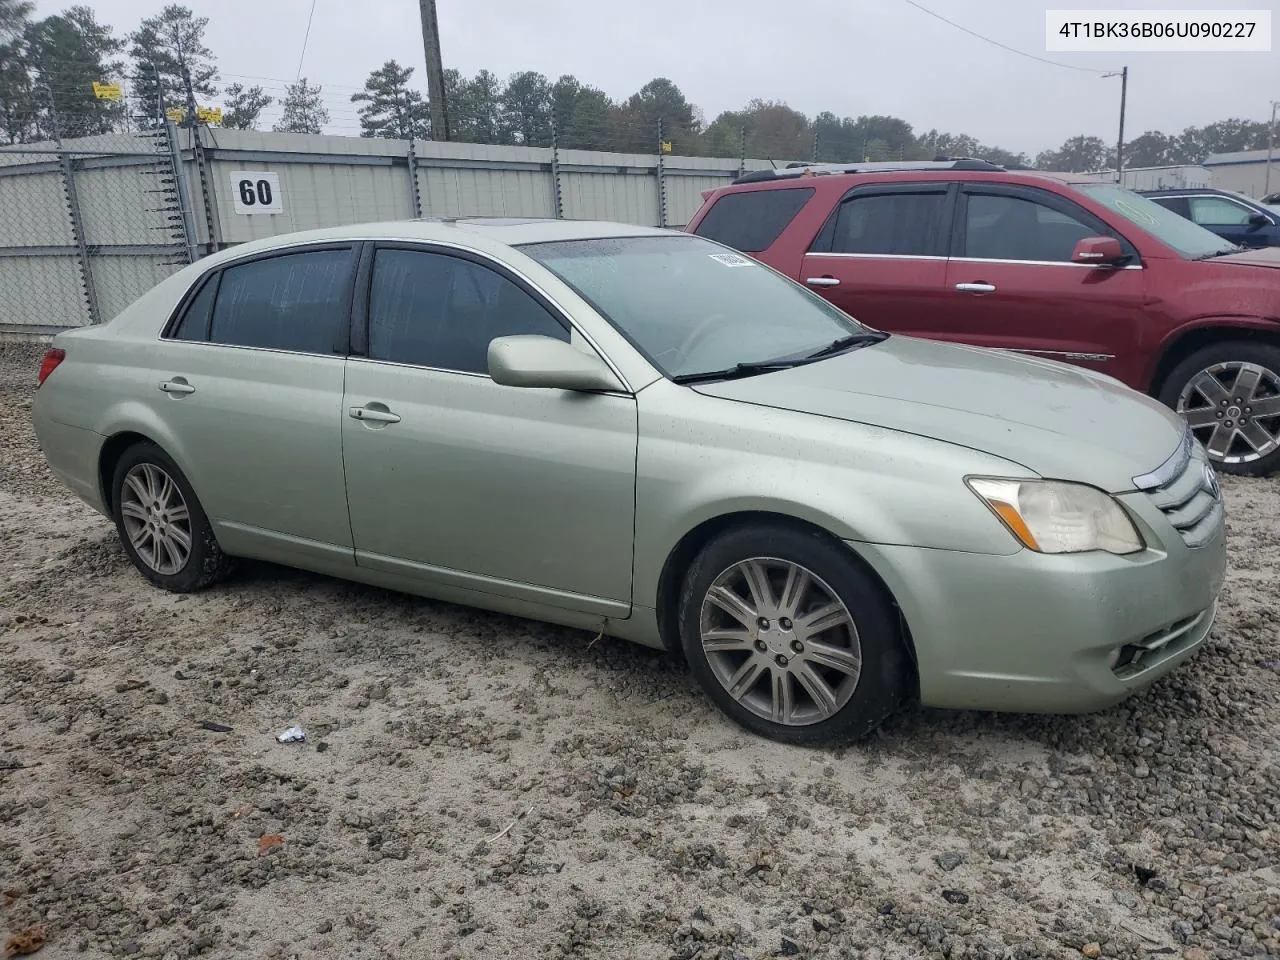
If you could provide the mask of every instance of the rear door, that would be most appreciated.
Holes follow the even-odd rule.
[[[212,273],[189,297],[154,357],[145,358],[145,393],[166,445],[187,474],[225,550],[229,553],[328,568],[350,566],[353,558],[341,445],[341,414],[347,331],[358,244],[344,243],[295,248],[233,262]]]
[[[854,188],[842,198],[804,257],[800,279],[845,312],[871,327],[895,332],[929,336],[937,312],[944,308],[947,231],[955,191],[952,184],[933,181],[892,184],[877,183]]]
[[[938,338],[1025,352],[1084,365],[1134,384],[1140,372],[1138,345],[1144,318],[1144,272],[1137,250],[1115,230],[1066,197],[1039,188],[986,183],[965,183],[957,200],[951,256],[946,269],[947,309],[935,312],[932,334]],[[1124,266],[1115,269],[1076,263],[1070,259],[1077,240],[1092,236],[1115,236],[1132,259]]]

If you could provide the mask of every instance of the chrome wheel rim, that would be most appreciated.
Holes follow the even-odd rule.
[[[1227,361],[1212,365],[1191,378],[1179,395],[1177,410],[1188,422],[1192,430],[1214,460],[1231,464],[1246,463],[1258,460],[1280,449],[1280,375],[1260,365],[1237,361]]]
[[[849,702],[859,682],[862,660],[859,637],[850,612],[831,587],[800,564],[772,558],[754,558],[734,564],[714,579],[702,602],[699,625],[701,646],[715,678],[734,700],[760,718],[786,726],[806,726],[832,718]]]
[[[153,463],[139,463],[126,472],[121,491],[121,512],[126,534],[136,554],[150,569],[161,575],[172,575],[181,571],[189,560],[192,548],[192,535],[189,509],[177,484],[167,472]]]

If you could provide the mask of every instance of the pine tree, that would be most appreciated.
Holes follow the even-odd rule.
[[[96,99],[93,90],[94,82],[107,82],[123,73],[123,64],[109,59],[123,48],[123,43],[112,35],[111,27],[97,23],[93,10],[83,6],[73,6],[63,13],[32,24],[27,33],[29,51],[37,85],[56,111],[58,132],[64,137],[79,137],[107,133],[123,124],[125,111],[122,103]],[[44,136],[54,136],[53,118],[45,112],[39,123]]]
[[[227,86],[224,92],[223,117],[222,126],[229,129],[252,130],[257,129],[257,124],[262,110],[274,102],[273,98],[265,94],[262,87],[256,85],[247,88],[237,82]]]
[[[156,109],[158,95],[162,94],[167,107],[189,108],[188,84],[192,97],[211,97],[217,93],[214,84],[218,76],[213,53],[202,43],[209,21],[207,17],[196,17],[188,7],[170,3],[157,15],[144,20],[130,37],[131,45],[129,53],[135,64],[134,88],[142,106],[142,113],[154,123],[164,121]],[[185,124],[194,125],[196,118],[188,115]]]
[[[402,67],[393,60],[389,60],[380,68],[371,72],[362,91],[352,95],[351,101],[364,104],[358,111],[362,130],[361,136],[397,139],[427,139],[430,135],[429,107],[419,92],[408,87],[408,81],[414,70],[410,67]]]
[[[306,78],[301,78],[297,83],[288,85],[283,103],[283,112],[281,120],[272,128],[278,132],[285,132],[319,134],[329,120],[329,114],[322,101],[320,85],[310,86]]]
[[[9,143],[24,142],[32,137],[38,105],[34,95],[27,42],[30,15],[35,5],[25,0],[0,0],[0,138]]]

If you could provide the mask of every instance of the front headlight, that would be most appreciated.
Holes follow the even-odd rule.
[[[970,478],[966,482],[1024,546],[1035,551],[1050,554],[1085,552],[1099,550],[1119,555],[1140,551],[1146,545],[1124,510],[1114,498],[1096,488],[1082,484],[1055,481]]]

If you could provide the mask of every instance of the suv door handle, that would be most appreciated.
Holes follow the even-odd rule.
[[[401,417],[388,410],[371,406],[359,407],[349,407],[348,414],[350,418],[367,422],[384,423],[397,423],[401,421]]]
[[[171,380],[165,381],[159,384],[159,389],[167,394],[180,396],[194,393],[196,388],[185,381],[184,379],[178,377]]]
[[[969,282],[955,284],[955,289],[960,292],[979,293],[991,293],[996,291],[995,285],[984,282]]]
[[[833,287],[841,284],[838,279],[831,277],[811,277],[806,279],[807,284],[814,287]]]

